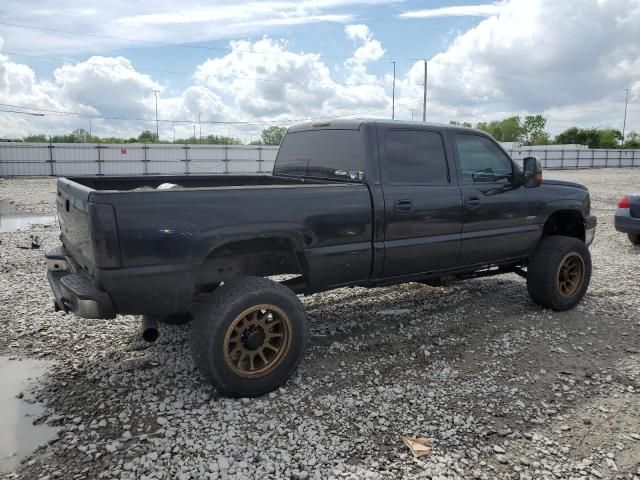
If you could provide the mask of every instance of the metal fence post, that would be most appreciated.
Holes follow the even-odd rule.
[[[594,168],[594,163],[595,151],[593,150],[591,150],[591,168]]]
[[[632,150],[632,160],[631,165],[632,167],[635,166],[635,156],[636,150]]]
[[[229,174],[229,164],[228,151],[229,147],[228,145],[224,145],[223,149],[224,149],[224,160],[225,169],[224,174]]]
[[[547,168],[548,160],[548,151],[545,147],[544,154],[544,167],[542,168]]]
[[[609,155],[609,150],[607,150],[609,149],[605,150],[605,167],[606,167],[610,166],[608,165]]]
[[[622,166],[622,159],[623,151],[621,148],[619,151],[618,167],[621,168]]]
[[[143,166],[143,175],[145,175],[145,176],[149,174],[148,169],[148,160],[147,153],[148,147],[146,143],[141,147],[143,151],[143,160],[142,158]]]
[[[189,157],[189,150],[191,150],[191,148],[189,145],[189,143],[185,143],[183,149],[184,147],[184,167],[186,171],[187,176],[189,173],[189,169],[187,166],[187,162],[190,162],[191,160]]]
[[[262,146],[258,146],[258,173],[262,173]]]
[[[50,142],[48,146],[49,154],[50,172],[50,176],[55,176],[54,168],[53,149],[54,148],[52,143],[50,139]]]
[[[576,161],[576,167],[574,168],[578,169],[579,167],[580,160],[579,151],[576,149],[575,157]]]
[[[102,163],[103,161],[101,157],[101,149],[106,147],[104,147],[96,144],[97,156],[98,171],[97,175],[99,176],[103,175],[102,170]]]
[[[185,167],[184,172],[185,176],[190,174],[190,169],[189,165],[190,159],[188,154],[189,152],[188,146],[185,143],[184,150],[185,154],[184,163]]]
[[[565,153],[564,149],[562,150],[561,151],[561,162],[560,169],[564,169],[564,151]]]

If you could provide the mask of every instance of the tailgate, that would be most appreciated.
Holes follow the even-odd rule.
[[[57,209],[60,225],[62,241],[67,250],[85,271],[92,272],[93,264],[93,256],[90,239],[88,210],[89,206],[89,196],[92,189],[65,178],[59,178],[57,185]]]

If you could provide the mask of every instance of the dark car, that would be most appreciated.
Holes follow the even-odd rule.
[[[375,287],[412,281],[431,282],[446,279],[463,279],[513,272],[526,278],[528,292],[536,305],[557,310],[571,309],[582,299],[590,282],[591,262],[588,246],[594,238],[596,219],[591,215],[589,193],[584,186],[568,182],[543,180],[538,159],[526,158],[522,170],[492,137],[480,131],[455,126],[389,121],[348,120],[301,124],[289,128],[281,143],[272,176],[105,177],[60,178],[56,189],[62,246],[46,254],[56,308],[88,318],[112,318],[117,314],[141,314],[151,331],[157,318],[172,321],[194,317],[191,333],[191,351],[200,373],[222,393],[233,396],[259,396],[285,382],[302,358],[307,338],[306,313],[297,295],[348,286]],[[174,188],[157,189],[168,181]],[[280,283],[265,277],[282,276]]]
[[[623,196],[618,203],[617,209],[615,215],[615,226],[616,230],[627,234],[630,241],[636,245],[640,244],[640,193],[636,193]]]

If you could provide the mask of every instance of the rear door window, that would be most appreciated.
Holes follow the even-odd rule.
[[[386,135],[385,147],[386,151],[386,161],[387,183],[392,184],[449,184],[449,176],[443,141],[439,133],[435,132],[419,130],[389,130]]]
[[[364,177],[365,163],[365,146],[362,132],[358,130],[339,130],[323,129],[287,133],[284,137],[278,152],[274,168],[274,174],[301,176],[358,181],[362,181]]]

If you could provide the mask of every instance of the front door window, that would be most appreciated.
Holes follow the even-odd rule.
[[[463,182],[465,184],[490,183],[508,183],[512,181],[513,177],[513,165],[509,158],[490,140],[487,138],[476,135],[464,134],[456,134],[455,138],[460,163]]]

